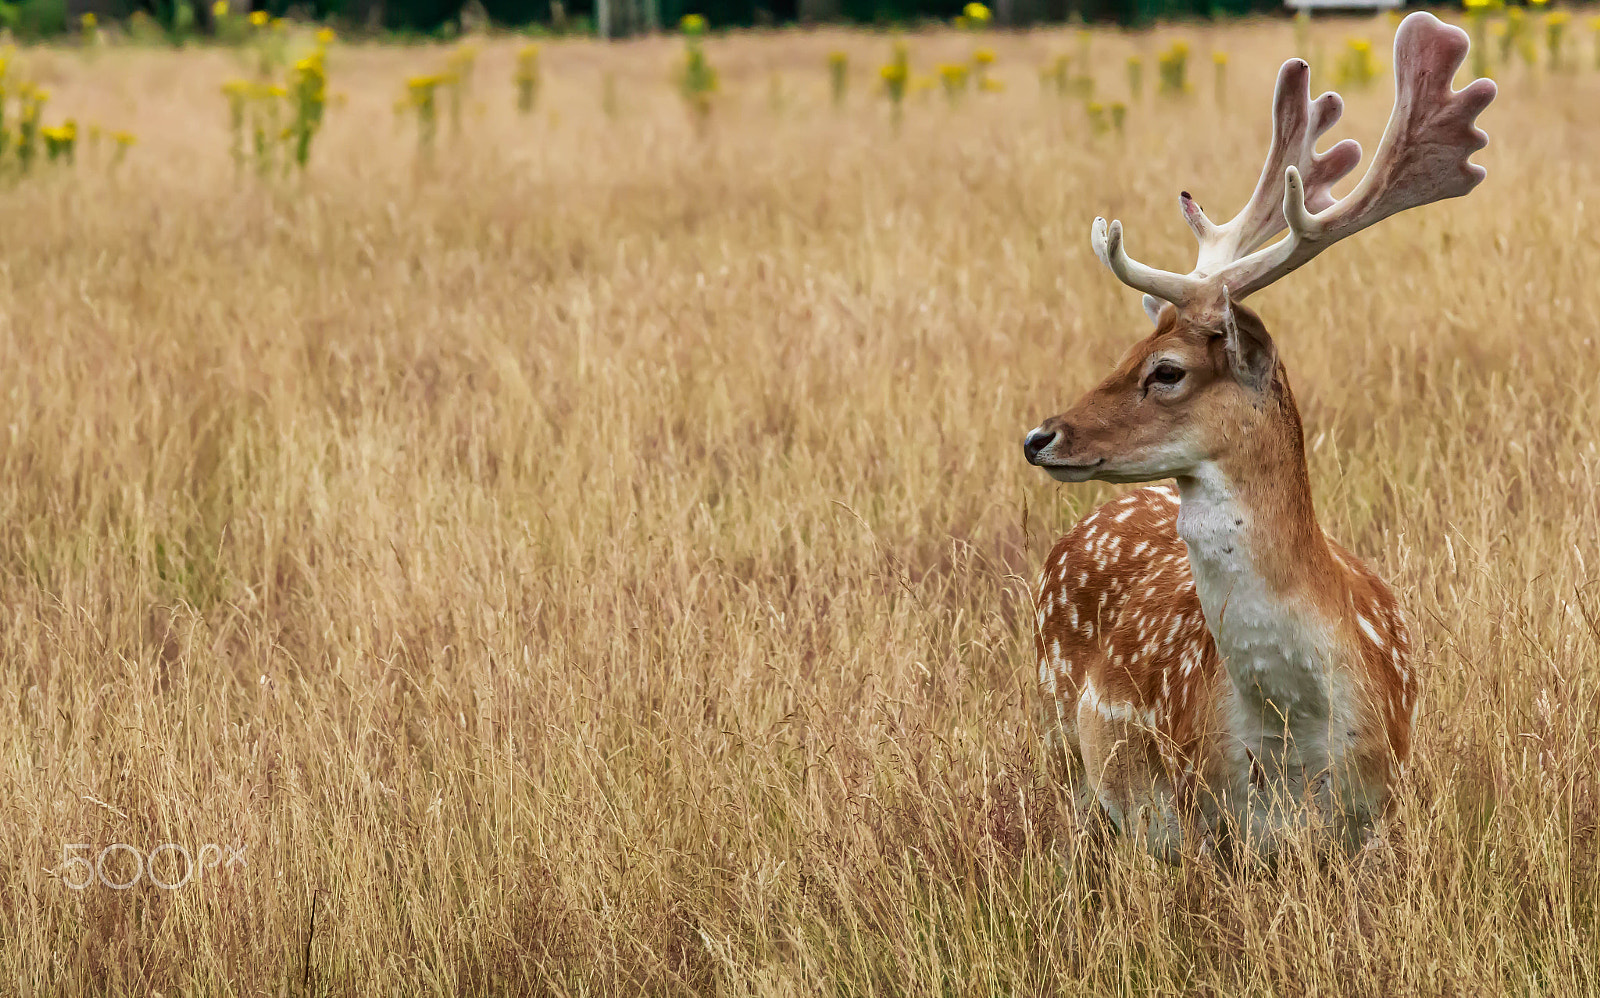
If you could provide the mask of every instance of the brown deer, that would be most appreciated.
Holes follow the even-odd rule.
[[[1099,507],[1056,544],[1043,570],[1037,597],[1036,649],[1047,726],[1082,765],[1076,776],[1085,807],[1097,804],[1120,832],[1140,837],[1155,854],[1175,860],[1185,845],[1229,844],[1270,858],[1297,827],[1350,849],[1366,839],[1409,755],[1420,690],[1403,613],[1386,584],[1323,532],[1313,508],[1300,415],[1270,334],[1241,300],[1296,269],[1335,242],[1404,209],[1469,193],[1486,174],[1468,158],[1489,141],[1474,121],[1496,95],[1494,82],[1481,78],[1458,92],[1450,84],[1468,49],[1467,34],[1421,11],[1404,19],[1395,36],[1396,103],[1371,166],[1349,195],[1336,201],[1329,190],[1360,161],[1360,146],[1348,139],[1319,154],[1314,144],[1341,117],[1342,100],[1331,92],[1311,101],[1307,63],[1291,59],[1280,68],[1273,103],[1273,136],[1264,169],[1246,207],[1227,224],[1214,224],[1186,192],[1179,204],[1199,243],[1197,264],[1187,276],[1149,268],[1126,255],[1120,222],[1096,218],[1091,235],[1095,252],[1121,281],[1139,291],[1156,326],[1097,388],[1026,435],[1025,456],[1060,482],[1138,483],[1174,479],[1176,484],[1135,490]]]

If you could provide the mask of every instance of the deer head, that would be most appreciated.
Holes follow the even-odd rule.
[[[1249,202],[1230,222],[1214,224],[1186,191],[1180,195],[1180,210],[1198,240],[1197,264],[1185,275],[1147,267],[1127,256],[1120,222],[1096,218],[1091,232],[1095,253],[1122,282],[1143,293],[1145,310],[1156,323],[1155,331],[1130,351],[1110,376],[1065,413],[1051,418],[1028,434],[1023,444],[1027,459],[1061,481],[1137,482],[1184,476],[1255,439],[1254,429],[1294,410],[1274,344],[1261,319],[1238,302],[1301,266],[1339,240],[1404,209],[1468,194],[1487,173],[1468,159],[1489,141],[1474,121],[1497,94],[1494,82],[1482,78],[1455,92],[1450,84],[1469,47],[1467,34],[1421,11],[1404,19],[1394,40],[1395,105],[1370,168],[1349,195],[1335,201],[1330,189],[1360,162],[1360,145],[1347,139],[1318,154],[1314,145],[1343,113],[1339,95],[1309,96],[1309,66],[1301,59],[1288,60],[1279,71],[1273,103],[1273,136],[1265,165]],[[1287,227],[1288,236],[1267,244]]]

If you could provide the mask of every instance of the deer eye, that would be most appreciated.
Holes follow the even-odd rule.
[[[1175,385],[1182,381],[1186,374],[1184,369],[1172,363],[1160,363],[1148,375],[1145,383],[1147,387],[1154,384],[1169,385]]]

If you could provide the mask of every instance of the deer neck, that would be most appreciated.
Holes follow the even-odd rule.
[[[1279,374],[1281,390],[1238,436],[1227,459],[1205,463],[1177,481],[1181,499],[1177,530],[1185,543],[1199,601],[1245,714],[1255,717],[1256,738],[1274,739],[1269,729],[1304,724],[1325,730],[1335,692],[1330,662],[1337,639],[1334,624],[1338,567],[1314,513],[1299,416],[1287,383]]]

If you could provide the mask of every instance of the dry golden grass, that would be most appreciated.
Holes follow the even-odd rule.
[[[1511,72],[1486,118],[1490,180],[1467,200],[1421,210],[1365,234],[1253,301],[1278,336],[1305,413],[1320,512],[1327,526],[1391,580],[1419,626],[1428,683],[1414,769],[1385,847],[1357,864],[1240,879],[1155,866],[1121,848],[1081,863],[1065,848],[1073,823],[1032,728],[1028,582],[1052,539],[1110,489],[1051,485],[1021,460],[1019,436],[1096,380],[1146,326],[1133,297],[1092,260],[1087,233],[1096,212],[1125,219],[1135,254],[1176,267],[1191,250],[1174,198],[1185,187],[1221,216],[1247,194],[1264,152],[1271,74],[1292,45],[1288,24],[1195,30],[1194,99],[1134,107],[1126,138],[1088,139],[1081,107],[1038,92],[1035,67],[1074,44],[1065,33],[994,37],[1006,91],[950,110],[937,92],[911,102],[898,139],[866,81],[888,50],[884,37],[830,32],[711,40],[726,88],[702,142],[665,79],[677,43],[547,44],[545,103],[534,121],[512,112],[512,43],[489,43],[477,69],[477,111],[422,178],[391,107],[405,76],[440,64],[439,50],[339,47],[329,59],[335,107],[303,184],[235,178],[218,83],[238,70],[225,52],[25,53],[55,94],[51,109],[140,133],[125,169],[31,178],[0,197],[0,393],[7,401],[0,469],[0,899],[0,990],[21,995],[952,994],[1595,994],[1600,810],[1600,295],[1598,73],[1556,79]],[[64,886],[63,846],[243,845],[247,862],[176,890]],[[1170,32],[1094,40],[1104,94],[1120,93],[1125,54],[1165,44]],[[1352,99],[1342,130],[1372,147],[1388,108],[1387,83]],[[828,108],[825,53],[850,51],[856,88],[842,114]],[[923,71],[971,44],[948,34],[910,40]],[[1211,47],[1231,52],[1229,109],[1210,98]],[[615,72],[620,117],[599,111],[605,71]],[[768,107],[774,69],[787,104]]]

